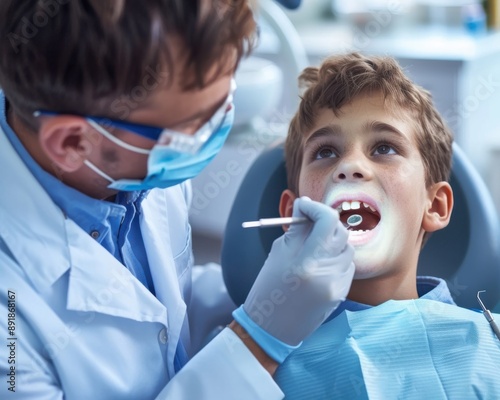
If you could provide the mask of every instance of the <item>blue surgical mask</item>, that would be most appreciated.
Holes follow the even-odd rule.
[[[188,135],[171,131],[167,129],[163,130],[159,136],[158,143],[150,150],[136,147],[122,141],[108,131],[92,117],[86,118],[90,125],[104,136],[121,147],[137,153],[149,154],[147,175],[143,180],[131,179],[123,179],[115,180],[86,159],[84,163],[95,172],[110,182],[109,188],[121,191],[134,191],[170,187],[197,176],[220,151],[227,138],[233,124],[234,116],[234,106],[232,102],[232,94],[236,86],[233,81],[230,93],[226,101],[208,122],[193,135]]]
[[[108,188],[123,191],[131,191],[170,187],[197,176],[210,162],[220,151],[227,138],[232,126],[234,117],[234,105],[226,114],[222,123],[210,136],[197,153],[192,154],[176,150],[167,145],[157,145],[153,147],[149,153],[148,162],[148,170],[147,175],[143,180],[125,179],[114,180],[86,159],[84,163],[101,176],[111,182]]]

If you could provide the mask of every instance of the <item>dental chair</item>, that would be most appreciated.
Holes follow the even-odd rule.
[[[453,144],[453,163],[450,183],[453,189],[455,202],[450,222],[446,228],[432,234],[421,253],[418,268],[418,275],[430,275],[440,277],[447,281],[450,291],[456,303],[465,308],[480,309],[476,296],[478,291],[487,290],[481,294],[481,299],[486,307],[492,311],[500,312],[500,226],[498,216],[491,196],[481,178],[458,145]],[[232,300],[238,305],[243,303],[271,248],[272,242],[284,232],[281,228],[242,229],[242,222],[279,216],[278,207],[281,193],[286,187],[286,175],[283,150],[283,143],[272,148],[266,149],[253,163],[242,182],[235,199],[229,216],[222,245],[221,263],[225,282]]]

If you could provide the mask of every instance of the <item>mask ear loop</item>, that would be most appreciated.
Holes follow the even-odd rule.
[[[91,119],[87,118],[86,120],[91,126],[105,137],[119,146],[128,150],[141,154],[149,154],[152,150],[140,148],[129,144],[119,139],[106,130],[101,126]]]
[[[95,166],[94,164],[87,160],[84,160],[84,164],[91,169],[97,174],[108,181],[114,184],[115,180],[105,173]]]
[[[88,118],[86,120],[91,126],[105,137],[114,143],[121,147],[134,152],[142,154],[149,154],[150,150],[137,147],[129,144],[117,138],[110,133],[94,121]],[[111,177],[101,170],[88,160],[84,160],[84,164],[92,170],[97,174],[108,181],[113,183],[117,181]]]

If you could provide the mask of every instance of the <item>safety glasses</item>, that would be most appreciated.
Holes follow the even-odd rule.
[[[128,131],[154,141],[159,145],[167,146],[179,152],[194,154],[204,145],[211,136],[223,123],[226,116],[233,106],[233,93],[236,88],[236,84],[233,78],[228,96],[224,102],[217,110],[211,118],[194,134],[190,135],[166,128],[159,127],[134,123],[105,117],[82,115],[81,116],[89,121],[94,128],[95,124],[104,129],[111,127]],[[38,110],[33,113],[34,117],[47,116],[53,116],[67,114],[58,112],[43,110]],[[116,138],[117,141],[122,141]]]

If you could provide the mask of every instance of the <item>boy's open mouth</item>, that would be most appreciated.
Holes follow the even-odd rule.
[[[379,212],[373,207],[365,202],[353,200],[354,201],[344,201],[336,207],[339,213],[341,221],[348,230],[353,231],[368,231],[374,229],[379,223],[381,218]],[[353,226],[352,221],[359,219],[354,217],[349,219],[353,215],[359,215],[362,219],[362,221]],[[348,219],[350,223],[348,223]]]

